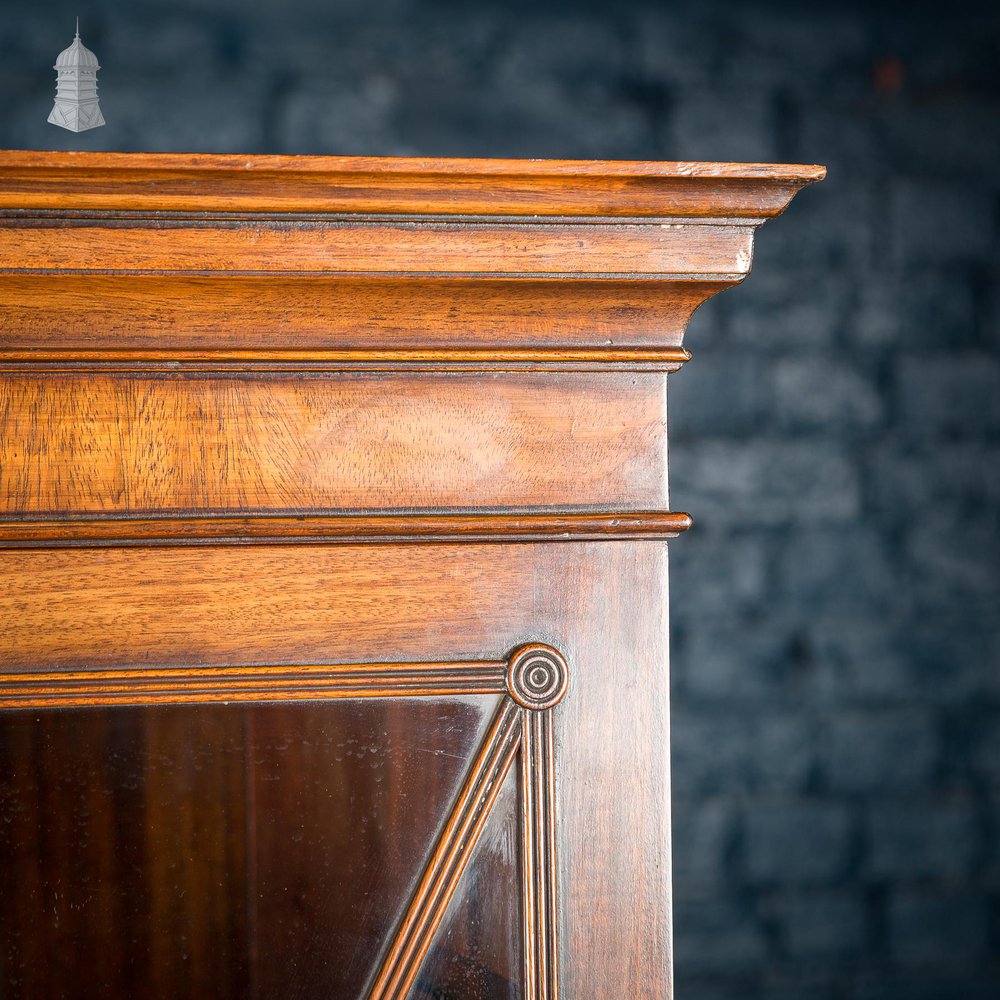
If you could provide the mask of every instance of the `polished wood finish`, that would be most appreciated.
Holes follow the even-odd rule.
[[[688,358],[680,343],[687,320],[701,302],[745,277],[750,267],[754,227],[782,210],[796,191],[824,175],[820,167],[731,164],[184,156],[5,152],[0,161],[0,367],[40,361],[105,365],[158,362],[327,365],[367,368],[505,370],[515,367],[673,370]]]
[[[823,174],[822,167],[722,164],[139,155],[0,151],[0,743],[0,801],[20,818],[0,833],[0,957],[0,995],[190,997],[558,1000],[562,997],[672,998],[665,540],[691,524],[667,499],[666,378],[687,360],[683,331],[696,306],[749,273],[755,228]],[[91,982],[78,973],[98,939],[104,956]],[[65,951],[69,971],[44,962]],[[93,893],[71,886],[75,867]]]
[[[622,224],[593,223],[429,222],[415,229],[411,223],[322,221],[237,223],[218,221],[209,226],[139,220],[113,225],[46,225],[40,220],[10,228],[0,246],[0,271],[195,274],[214,272],[245,274],[400,274],[459,276],[465,275],[590,276],[718,275],[737,280],[750,270],[753,226],[704,224],[686,227],[662,223]]]
[[[12,210],[247,212],[256,214],[317,212],[494,215],[648,216],[766,218],[779,214],[798,190],[823,178],[826,169],[818,166],[733,163],[329,157],[209,155],[7,151],[0,155],[0,208]]]
[[[281,516],[176,516],[154,519],[124,517],[117,519],[77,517],[72,519],[0,521],[0,548],[62,546],[195,544],[209,540],[224,544],[277,543],[427,543],[449,541],[506,541],[623,540],[631,538],[668,539],[690,528],[691,516],[680,512],[646,511],[634,513],[556,512],[507,514],[477,513],[340,514]]]
[[[0,597],[0,617],[17,627],[0,633],[0,661],[19,670],[132,669],[230,665],[253,655],[262,664],[358,663],[372,650],[393,649],[403,661],[485,659],[539,637],[559,649],[571,666],[571,688],[552,714],[554,742],[560,749],[556,786],[562,992],[567,994],[667,996],[670,921],[664,876],[669,867],[669,782],[664,750],[667,730],[666,569],[666,547],[644,542],[576,542],[559,545],[312,546],[188,547],[159,550],[154,560],[141,548],[0,553],[0,571],[14,586]],[[577,961],[576,955],[607,954],[607,962]]]
[[[522,907],[525,958],[523,982],[526,996],[543,1000],[555,995],[558,903],[556,867],[554,779],[555,764],[550,711],[564,698],[569,682],[567,663],[557,651],[540,643],[517,649],[506,663],[401,663],[196,670],[92,671],[0,675],[0,708],[92,707],[109,704],[133,705],[254,702],[330,699],[351,700],[486,694],[503,694],[481,745],[368,993],[371,1000],[401,1000],[408,996],[519,749],[522,757],[521,843],[525,890]]]
[[[666,506],[662,442],[665,432],[665,394],[661,375],[521,374],[487,381],[464,375],[422,377],[289,373],[239,378],[197,374],[27,374],[0,376],[0,519],[25,515],[48,519],[78,515],[221,514],[460,508],[654,510]],[[600,419],[605,407],[613,408],[614,420]]]
[[[688,320],[698,305],[730,284],[693,277],[618,280],[577,278],[571,282],[554,278],[361,277],[301,275],[109,275],[91,272],[82,274],[0,273],[0,366],[29,360],[97,363],[184,360],[376,365],[460,364],[498,366],[554,363],[620,364],[633,358],[640,363],[680,364],[687,356],[680,346]]]
[[[205,672],[190,668],[127,670],[88,670],[0,674],[0,708],[78,707],[111,704],[171,704],[251,701],[255,702],[328,699],[497,694],[505,692],[505,664],[455,662],[438,664],[422,663],[217,667]]]

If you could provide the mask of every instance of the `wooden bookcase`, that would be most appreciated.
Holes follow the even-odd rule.
[[[755,229],[825,172],[820,167],[728,164],[263,157],[0,152],[0,987],[3,997],[415,998],[573,1000],[671,997],[667,545],[690,521],[667,501],[666,378],[689,358],[681,339],[694,308],[749,273]]]

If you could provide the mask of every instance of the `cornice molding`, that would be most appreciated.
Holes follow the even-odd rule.
[[[750,273],[756,227],[781,212],[800,189],[823,178],[825,168],[807,165],[664,162],[259,156],[0,151],[0,364],[6,372],[38,365],[89,366],[114,371],[171,364],[200,366],[190,370],[275,370],[275,366],[328,371],[519,371],[672,372],[688,359],[681,343],[689,317],[701,303]]]
[[[387,213],[474,216],[500,215],[769,218],[780,213],[799,189],[826,176],[823,166],[746,163],[720,163],[375,157],[344,157],[60,152],[0,150],[0,208],[58,211],[268,212],[287,213]]]

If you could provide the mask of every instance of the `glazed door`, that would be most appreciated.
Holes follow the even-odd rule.
[[[524,975],[545,980],[550,960],[547,948],[524,964],[523,939],[534,941],[534,923],[522,927],[521,874],[534,878],[528,892],[541,894],[532,914],[550,928],[555,910],[551,828],[542,821],[551,811],[551,723],[523,710],[504,691],[504,664],[448,663],[205,672],[149,671],[138,686],[107,675],[10,685],[9,699],[24,705],[0,716],[0,919],[5,997],[519,997]],[[558,699],[566,674],[559,655],[538,648],[517,659],[513,676],[529,699]]]
[[[7,997],[453,998],[459,1000],[616,995],[625,966],[591,956],[616,951],[633,966],[654,960],[635,941],[666,942],[666,726],[661,616],[665,545],[597,542],[538,545],[281,546],[11,551],[1,553],[7,580],[0,707],[0,973]],[[641,996],[658,996],[663,968],[642,983]]]

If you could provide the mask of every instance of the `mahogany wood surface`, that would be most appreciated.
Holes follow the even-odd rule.
[[[666,377],[688,359],[683,330],[696,306],[749,273],[754,231],[824,168],[788,165],[4,152],[0,169],[0,812],[17,818],[0,826],[0,995],[343,1000],[537,1000],[672,999],[666,544],[691,518],[670,508],[667,484]]]
[[[376,353],[403,361],[415,354],[430,361],[464,353],[494,363],[521,358],[542,362],[557,350],[578,349],[584,362],[614,348],[679,348],[687,322],[696,307],[728,284],[691,278],[642,280],[491,278],[364,278],[305,275],[277,276],[206,276],[0,273],[0,361],[40,359],[200,357],[314,359],[347,360],[347,351],[362,359]]]
[[[665,511],[617,512],[523,512],[516,514],[440,512],[430,513],[405,513],[226,516],[175,516],[156,518],[121,517],[117,518],[77,517],[54,520],[0,520],[0,548],[63,546],[179,545],[211,540],[232,544],[359,542],[392,544],[498,540],[511,541],[627,540],[632,538],[667,539],[689,529],[692,520],[686,513]]]
[[[727,163],[335,157],[184,154],[53,153],[38,151],[1,151],[0,156],[0,207],[16,211],[37,210],[272,212],[315,212],[513,215],[656,216],[765,218],[779,214],[799,189],[826,176],[821,166]]]
[[[525,641],[546,641],[562,652],[571,668],[569,691],[552,714],[559,769],[556,784],[562,993],[605,997],[620,989],[657,1000],[669,994],[669,815],[667,747],[666,548],[645,542],[492,545],[252,547],[191,547],[157,550],[154,557],[140,548],[0,552],[0,574],[12,583],[0,598],[0,618],[16,625],[0,634],[0,659],[9,673],[74,670],[151,670],[214,666],[364,662],[374,650],[394,650],[402,661],[497,660]]]
[[[9,228],[0,247],[0,271],[194,274],[216,272],[245,274],[300,273],[455,275],[595,276],[722,275],[736,281],[750,269],[753,227],[733,224],[617,223],[425,222],[416,228],[412,222],[276,221],[198,223],[136,220],[112,225],[46,224],[42,220]]]
[[[663,375],[511,374],[503,378],[430,374],[418,379],[401,375],[291,373],[223,377],[204,373],[29,373],[0,375],[0,518],[96,514],[308,512],[347,510],[570,507],[632,511],[665,508],[665,399]]]

